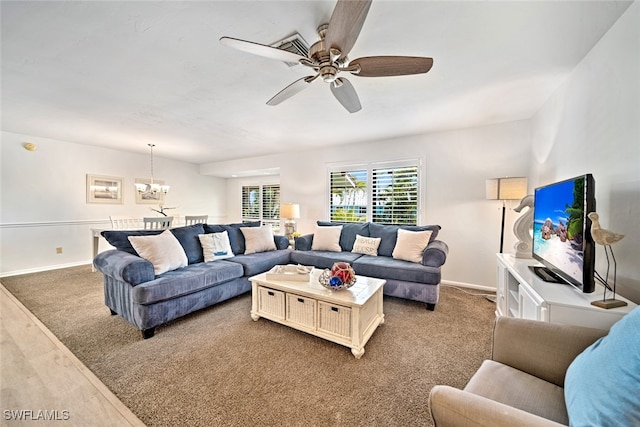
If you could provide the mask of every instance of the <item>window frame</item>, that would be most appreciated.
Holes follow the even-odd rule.
[[[274,233],[278,233],[280,230],[280,206],[281,186],[279,182],[268,181],[262,182],[251,182],[247,181],[240,184],[241,201],[240,199],[241,221],[243,222],[260,221],[261,225],[271,224]],[[259,211],[257,216],[245,216],[245,188],[254,188],[257,190],[259,199],[258,206]],[[265,190],[271,187],[272,188],[277,188],[277,196],[275,202],[271,203],[271,208],[278,212],[273,215],[267,216],[265,214]]]
[[[416,192],[416,205],[415,226],[421,223],[424,211],[422,192],[424,181],[423,177],[422,158],[415,158],[403,159],[388,161],[377,161],[346,163],[339,163],[327,164],[327,182],[326,189],[327,193],[325,200],[326,217],[331,221],[350,222],[369,222],[381,224],[389,224],[382,222],[374,222],[374,200],[373,183],[374,171],[385,169],[401,169],[411,167],[416,167],[416,173],[417,185]],[[366,206],[365,221],[351,221],[339,219],[334,219],[332,213],[334,209],[332,176],[337,172],[361,171],[366,170]],[[404,222],[403,225],[409,225]]]

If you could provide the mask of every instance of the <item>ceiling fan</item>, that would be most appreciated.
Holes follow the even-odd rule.
[[[257,55],[286,62],[297,63],[315,70],[315,74],[301,78],[286,87],[268,101],[268,105],[277,105],[301,91],[319,77],[330,85],[330,89],[338,101],[351,113],[361,110],[360,101],[354,87],[346,78],[338,77],[338,73],[345,72],[362,77],[381,77],[419,74],[428,72],[433,64],[433,58],[405,56],[382,56],[362,57],[350,61],[347,56],[353,47],[362,28],[371,4],[371,0],[358,1],[350,0],[338,0],[328,24],[321,25],[317,30],[320,40],[311,46],[307,57],[275,47],[229,37],[221,37],[220,41],[223,45]]]

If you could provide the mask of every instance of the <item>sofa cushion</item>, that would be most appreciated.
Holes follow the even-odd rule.
[[[266,225],[259,227],[241,227],[240,229],[243,234],[245,241],[245,254],[250,254],[276,250],[276,246],[274,241],[274,237],[271,225]]]
[[[638,397],[640,386],[640,306],[636,308],[613,325],[608,334],[585,349],[570,365],[565,376],[565,399],[571,424],[577,426],[611,426],[616,425],[625,426],[640,425],[640,401]]]
[[[381,238],[375,238],[356,235],[356,239],[353,246],[352,252],[355,253],[364,254],[373,256],[377,256],[377,253]]]
[[[389,257],[375,257],[367,255],[362,255],[353,262],[352,266],[357,274],[367,276],[411,282],[430,284],[439,284],[441,277],[440,267],[430,267],[420,264],[407,261],[394,259]]]
[[[203,250],[200,242],[198,236],[204,233],[204,229],[203,224],[195,224],[187,226],[174,228],[170,230],[180,243],[184,250],[187,257],[189,265],[190,264],[196,263],[204,261]]]
[[[317,221],[317,226],[342,226],[342,229],[339,242],[340,246],[343,251],[352,251],[356,238],[358,234],[365,237],[369,237],[369,223],[357,223],[339,222]]]
[[[202,224],[189,225],[191,226],[178,227],[170,229],[171,233],[177,238],[187,255],[188,263],[203,262],[203,255],[201,246],[197,236],[205,232]],[[134,255],[139,255],[130,242],[128,237],[133,236],[143,236],[158,235],[165,230],[106,230],[100,233],[106,239],[109,244],[113,246],[118,250],[124,251]]]
[[[341,226],[316,226],[315,229],[311,249],[315,251],[322,251],[341,252],[342,249],[339,243],[340,238],[343,227]]]
[[[243,234],[240,228],[247,227],[260,227],[260,221],[254,221],[256,222],[241,223],[237,223],[225,225],[222,225],[223,229],[227,231],[229,236],[231,247],[235,255],[244,254],[246,248],[245,245],[245,239]]]
[[[203,224],[204,232],[205,233],[207,234],[212,233],[219,233],[225,231],[226,231],[223,225],[217,224]]]
[[[177,239],[169,230],[166,230],[159,235],[141,236],[130,236],[129,239],[131,244],[141,258],[144,258],[153,264],[155,275],[159,275],[165,272],[186,266],[188,263],[187,257],[183,248],[180,244]]]
[[[132,299],[134,303],[146,305],[172,299],[229,281],[243,276],[243,269],[241,265],[224,260],[218,260],[213,262],[192,264],[180,269],[167,272],[148,282],[142,283],[132,288]]]
[[[209,262],[218,259],[223,259],[233,257],[234,254],[231,248],[227,230],[221,232],[215,233],[202,234],[198,236],[201,244],[204,256],[204,262]]]
[[[561,387],[506,365],[490,360],[485,360],[466,386],[464,390],[542,417],[564,425],[568,425],[568,418],[563,396],[564,391]]]
[[[369,237],[378,237],[382,239],[378,251],[378,255],[391,257],[396,244],[397,236],[397,230],[401,228],[406,230],[415,231],[431,230],[430,242],[435,240],[441,227],[438,225],[414,226],[405,226],[385,225],[370,223],[369,226]]]
[[[282,250],[275,250],[266,252],[240,255],[234,257],[227,260],[227,261],[237,263],[243,266],[245,276],[253,276],[268,271],[276,265],[280,265],[289,264],[291,251],[286,249]]]
[[[107,241],[110,245],[121,251],[127,252],[134,255],[138,255],[138,254],[129,241],[129,236],[142,236],[157,235],[163,232],[165,230],[106,230],[101,232],[101,234]]]
[[[397,229],[397,238],[395,247],[392,253],[392,258],[418,263],[422,263],[423,253],[430,240],[429,240],[432,233],[430,230],[420,231],[412,231],[401,229]]]
[[[364,255],[348,252],[315,251],[293,251],[291,254],[291,262],[308,266],[311,265],[323,269],[332,267],[335,262],[346,262],[351,264]],[[357,269],[356,272],[358,274]]]

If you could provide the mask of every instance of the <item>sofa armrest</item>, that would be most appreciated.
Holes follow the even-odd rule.
[[[448,386],[436,385],[429,394],[429,408],[436,427],[481,427],[553,426],[561,426],[561,424],[521,410],[486,398],[478,395]]]
[[[289,247],[290,243],[286,236],[282,235],[274,235],[274,241],[277,249],[279,250],[286,249]]]
[[[114,250],[109,250],[100,253],[95,257],[93,263],[96,269],[105,275],[117,280],[125,282],[135,286],[139,284],[153,280],[155,277],[154,268],[152,263],[142,258],[124,251]]]
[[[309,234],[298,237],[295,238],[295,249],[297,250],[301,250],[306,251],[311,250],[313,239],[313,234]]]
[[[426,266],[435,267],[441,267],[445,263],[448,252],[448,246],[445,242],[438,240],[434,240],[428,244],[423,253],[422,265]]]
[[[500,316],[496,320],[493,334],[492,359],[557,385],[563,387],[566,370],[571,363],[583,350],[609,331],[570,325],[554,324],[545,322]]]

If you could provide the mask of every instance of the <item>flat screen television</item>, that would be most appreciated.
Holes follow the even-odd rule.
[[[586,293],[593,293],[595,286],[594,274],[595,264],[595,245],[590,232],[591,222],[587,214],[595,211],[595,183],[592,174],[587,174],[536,188],[534,196],[534,217],[532,255],[545,266],[533,268],[537,275],[548,282],[567,282]]]

